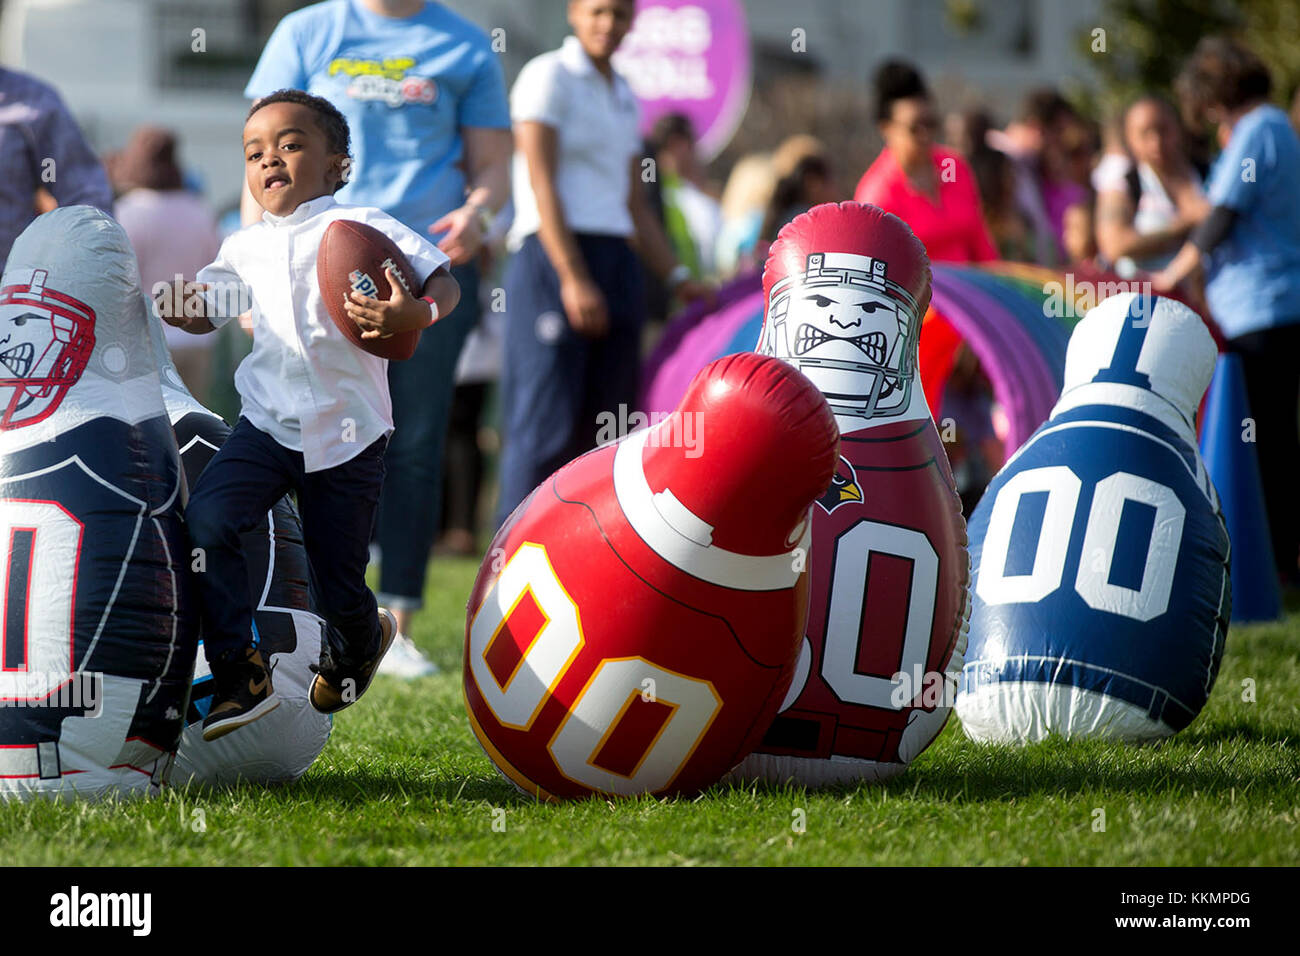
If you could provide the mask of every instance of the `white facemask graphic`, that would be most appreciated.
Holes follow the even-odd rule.
[[[82,375],[94,344],[94,313],[84,303],[46,287],[47,272],[36,270],[27,285],[12,286],[0,292],[0,410],[0,429],[14,429],[39,422],[55,411],[67,391]]]
[[[915,378],[915,351],[920,322],[915,301],[902,287],[886,279],[886,262],[853,254],[819,253],[808,256],[806,272],[782,280],[772,288],[759,352],[786,360],[808,376],[823,393],[845,432],[844,420],[862,421],[904,415],[910,408]]]

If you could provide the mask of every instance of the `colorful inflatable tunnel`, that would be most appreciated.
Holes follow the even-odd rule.
[[[1048,416],[1061,391],[1068,338],[1079,318],[1102,296],[1129,289],[1129,284],[1111,275],[1077,270],[1070,276],[1033,265],[998,263],[975,266],[936,263],[933,267],[933,298],[922,329],[919,362],[922,380],[931,412],[941,409],[943,392],[961,343],[968,345],[989,378],[995,400],[1005,414],[1007,455],[1019,447]],[[722,289],[712,310],[696,307],[673,319],[643,368],[642,411],[666,414],[676,407],[694,373],[717,357],[756,348],[765,310],[759,272],[737,279]]]

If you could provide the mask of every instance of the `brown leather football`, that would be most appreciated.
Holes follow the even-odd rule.
[[[422,290],[418,279],[406,258],[388,236],[367,224],[340,218],[328,226],[319,246],[317,258],[317,278],[319,289],[327,309],[336,326],[358,347],[371,354],[393,361],[401,361],[411,358],[418,344],[421,330],[398,333],[386,338],[362,339],[360,329],[344,309],[344,299],[353,289],[375,299],[388,300],[390,289],[384,266],[391,264],[399,276],[405,279],[406,292],[418,298]]]

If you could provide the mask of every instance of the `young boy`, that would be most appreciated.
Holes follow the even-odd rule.
[[[213,703],[204,724],[203,738],[210,741],[252,722],[278,706],[253,619],[240,535],[288,491],[296,489],[318,608],[328,624],[309,700],[317,710],[333,714],[361,697],[396,633],[396,620],[364,584],[369,540],[382,482],[384,448],[393,429],[386,361],[355,347],[331,321],[316,280],[316,251],[328,225],[339,218],[364,222],[389,235],[424,281],[421,299],[405,293],[390,271],[391,299],[382,302],[353,292],[345,306],[369,339],[426,327],[455,308],[460,290],[447,271],[448,258],[432,244],[377,208],[337,205],[332,194],[345,183],[351,142],[346,120],[328,101],[299,91],[281,90],[258,101],[250,112],[243,133],[247,186],[265,211],[263,220],[225,239],[216,261],[197,274],[203,302],[163,311],[169,323],[195,333],[209,333],[252,304],[255,346],[234,377],[242,399],[241,418],[194,487],[185,513],[193,545],[202,551],[205,567],[196,576],[202,601],[205,651],[215,683]],[[173,303],[184,302],[185,283],[169,291]]]

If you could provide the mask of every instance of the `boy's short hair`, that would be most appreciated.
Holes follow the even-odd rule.
[[[328,147],[332,153],[341,153],[351,159],[350,144],[350,130],[346,119],[340,111],[326,99],[299,90],[281,89],[255,101],[246,118],[250,118],[263,107],[282,102],[305,106],[316,114],[316,121],[326,137]],[[335,193],[347,183],[345,178],[334,186]]]

